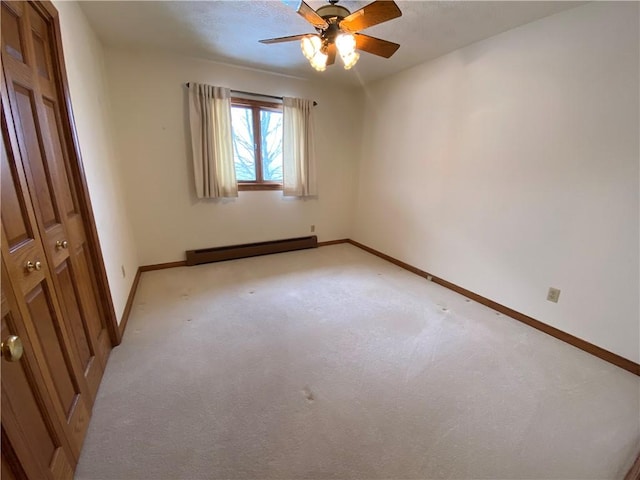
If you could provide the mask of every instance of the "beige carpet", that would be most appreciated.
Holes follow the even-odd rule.
[[[639,404],[640,380],[631,374],[347,244],[317,249],[143,274],[124,340],[111,354],[76,475],[76,479],[284,479],[291,478],[324,479],[478,478],[595,479],[622,478],[640,448]]]

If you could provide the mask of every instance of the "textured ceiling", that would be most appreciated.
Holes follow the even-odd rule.
[[[314,29],[288,5],[276,0],[230,0],[222,1],[80,1],[82,8],[99,37],[109,47],[159,50],[308,78],[315,77],[346,84],[364,84],[435,58],[469,44],[566,9],[574,7],[584,2],[529,1],[519,2],[449,1],[397,1],[403,16],[362,32],[401,44],[400,50],[390,59],[383,59],[363,52],[355,68],[346,72],[338,61],[324,72],[315,72],[301,54],[299,42],[264,45],[257,42],[261,39],[305,33],[314,33]],[[341,5],[353,12],[370,2],[362,1],[340,1]],[[327,2],[310,0],[309,4],[315,9]]]

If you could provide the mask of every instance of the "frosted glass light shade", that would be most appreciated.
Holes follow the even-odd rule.
[[[342,55],[341,56],[344,63],[344,67],[346,71],[352,68],[357,62],[360,56],[357,52],[353,51],[352,53],[346,56]]]
[[[327,54],[323,53],[322,51],[318,50],[315,54],[310,60],[311,66],[318,71],[322,71],[326,70],[326,65],[328,57]]]
[[[347,33],[342,33],[337,36],[335,41],[337,49],[340,54],[343,58],[350,55],[355,51],[356,45],[356,41],[354,35]]]
[[[312,67],[318,71],[322,71],[326,70],[328,56],[323,47],[323,41],[319,36],[313,35],[302,37],[301,44],[301,49],[305,57],[309,60]],[[342,32],[335,39],[336,48],[342,59],[344,64],[344,68],[348,70],[356,64],[360,56],[356,51],[356,40],[354,34]]]
[[[316,36],[308,36],[301,39],[301,48],[304,56],[310,61],[319,50],[320,50],[322,43],[320,38]]]
[[[342,33],[337,36],[335,41],[337,49],[344,63],[344,68],[347,70],[352,68],[357,62],[359,58],[359,55],[356,51],[356,40],[354,35],[349,33]]]

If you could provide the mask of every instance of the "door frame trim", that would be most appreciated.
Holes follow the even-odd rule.
[[[55,74],[60,81],[57,85],[60,102],[61,114],[64,118],[63,135],[68,147],[68,152],[71,169],[70,176],[75,184],[86,234],[90,257],[96,276],[100,300],[105,316],[106,323],[112,347],[120,345],[122,337],[118,324],[108,280],[103,256],[88,188],[71,100],[62,44],[62,36],[59,18],[59,13],[50,0],[29,1],[34,6],[36,10],[50,21],[52,40],[52,56],[57,60],[52,66]]]

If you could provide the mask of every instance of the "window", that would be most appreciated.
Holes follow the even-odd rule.
[[[233,98],[231,107],[234,161],[238,190],[281,190],[283,179],[282,162],[283,120],[282,105],[278,104],[252,100]]]

